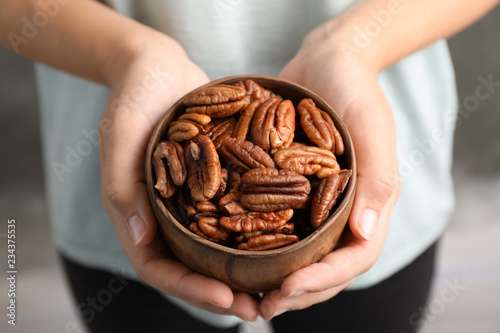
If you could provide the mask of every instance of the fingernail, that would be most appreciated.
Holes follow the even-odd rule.
[[[271,319],[280,315],[288,311],[288,309],[283,309],[276,311],[271,317]]]
[[[291,293],[284,297],[289,297],[296,296],[294,297],[302,295],[306,293],[305,291],[292,291]]]
[[[244,321],[249,322],[255,322],[257,320],[258,316],[258,315],[251,316],[250,314],[245,314],[247,315],[242,315],[237,317]]]
[[[212,302],[208,302],[211,304],[217,307],[224,308],[224,309],[228,309],[230,308],[232,304],[227,304]]]
[[[128,226],[132,237],[135,244],[136,245],[141,241],[145,234],[146,230],[146,225],[143,219],[138,215],[135,215],[128,219]]]
[[[372,209],[365,209],[362,213],[358,223],[358,230],[364,239],[369,240],[374,236],[378,222],[378,216],[379,216],[378,212]]]

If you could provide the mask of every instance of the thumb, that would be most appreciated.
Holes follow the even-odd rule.
[[[156,233],[157,225],[149,200],[145,181],[144,166],[144,159],[149,130],[140,131],[136,128],[147,127],[141,116],[131,116],[126,117],[113,117],[113,129],[109,131],[100,131],[100,143],[99,147],[101,170],[101,193],[104,206],[115,226],[121,241],[137,246],[143,246],[149,244],[153,239]]]
[[[351,104],[347,114],[347,126],[349,127],[356,154],[357,168],[357,186],[355,199],[349,220],[350,228],[356,238],[367,240],[372,239],[379,229],[388,227],[390,213],[397,200],[401,188],[396,149],[396,132],[392,112],[383,94],[376,94],[370,98]]]
[[[143,182],[128,183],[117,184],[112,180],[107,182],[103,182],[102,191],[102,196],[104,205],[113,222],[121,240],[128,240],[127,243],[137,246],[144,246],[149,244],[153,239],[157,230],[157,224],[153,213],[151,209],[146,186]]]
[[[385,209],[392,209],[400,191],[399,176],[391,171],[387,170],[377,170],[377,166],[369,168],[366,168],[358,173],[356,195],[355,199],[349,220],[349,225],[352,232],[356,238],[361,239],[368,240],[372,239],[377,232],[382,226],[380,224],[383,219],[379,219]]]

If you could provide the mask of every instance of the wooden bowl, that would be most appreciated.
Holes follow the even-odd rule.
[[[352,142],[348,132],[340,118],[326,102],[311,91],[294,83],[271,77],[251,75],[253,76],[234,76],[213,81],[205,85],[230,84],[250,79],[293,102],[295,107],[302,98],[311,98],[320,109],[328,112],[342,136],[345,144],[345,153],[337,158],[342,169],[352,169],[353,173],[345,190],[336,206],[335,212],[316,230],[306,237],[295,243],[278,249],[263,251],[247,251],[231,248],[206,240],[190,231],[178,221],[174,217],[166,208],[155,186],[154,171],[151,163],[154,150],[160,140],[164,140],[168,125],[184,112],[183,98],[176,102],[164,115],[154,130],[148,144],[145,162],[147,187],[152,206],[159,224],[159,228],[167,244],[178,259],[193,270],[224,282],[234,290],[254,293],[263,292],[280,287],[282,280],[291,273],[318,261],[335,248],[346,225],[353,203],[356,185],[356,161]]]

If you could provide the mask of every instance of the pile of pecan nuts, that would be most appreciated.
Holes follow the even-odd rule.
[[[311,99],[302,99],[296,107],[291,102],[250,80],[232,85],[216,85],[195,90],[184,98],[185,113],[169,125],[165,141],[161,141],[155,149],[152,161],[156,175],[156,188],[164,199],[165,205],[175,218],[199,236],[218,243],[244,250],[267,250],[281,247],[297,241],[319,227],[328,217],[339,196],[345,188],[352,174],[352,170],[342,170],[335,157],[344,153],[344,143],[329,114],[319,109]]]

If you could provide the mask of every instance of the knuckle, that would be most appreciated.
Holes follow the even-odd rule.
[[[136,269],[134,270],[138,279],[144,283],[150,285],[148,277],[147,273],[146,275],[142,270],[138,270]]]
[[[113,208],[119,210],[123,207],[126,201],[126,198],[120,185],[115,183],[111,183],[106,185],[103,185],[101,193],[102,199],[104,205],[106,209]]]
[[[369,255],[365,260],[365,265],[363,269],[361,270],[361,274],[368,272],[375,264],[378,258],[378,255]]]
[[[388,201],[395,194],[399,195],[401,187],[401,182],[400,178],[398,174],[393,172],[389,172],[372,179],[373,185],[373,189],[377,195],[379,201],[384,202]]]

